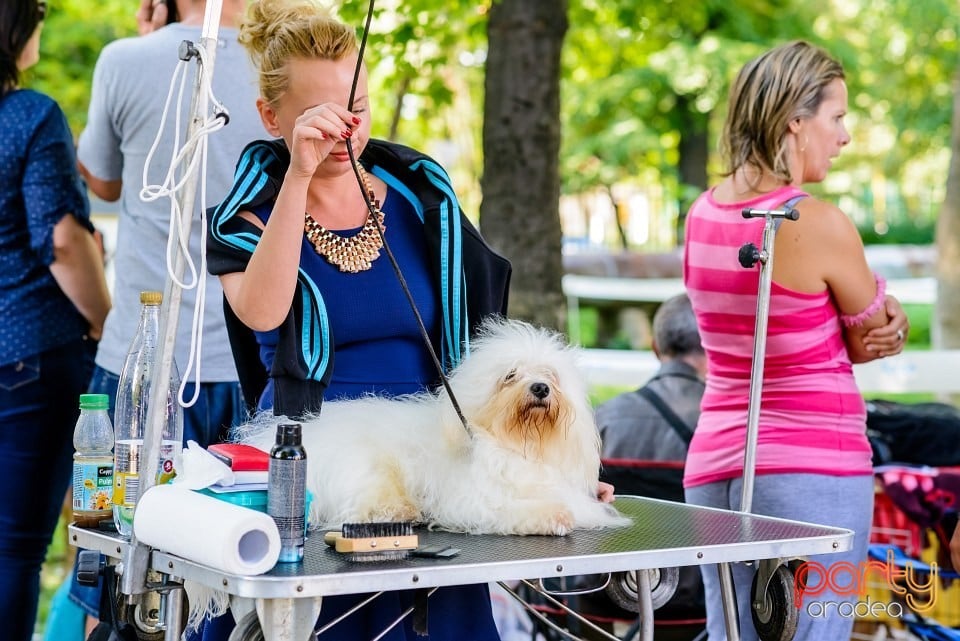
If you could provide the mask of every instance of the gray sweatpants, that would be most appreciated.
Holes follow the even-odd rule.
[[[859,563],[865,561],[873,509],[873,475],[841,477],[813,474],[756,475],[751,512],[756,514],[850,529],[855,532],[854,546],[849,552],[814,556],[808,560],[820,562],[828,571],[831,563],[848,562],[859,568]],[[854,618],[840,614],[837,608],[820,608],[815,605],[808,611],[808,600],[800,610],[798,629],[793,641],[846,641],[850,639]],[[685,489],[686,503],[726,509],[739,509],[741,494],[742,480],[738,478]],[[726,639],[723,610],[717,567],[713,565],[703,565],[700,570],[704,580],[707,615],[708,641],[722,641]],[[756,641],[758,637],[752,622],[750,609],[751,587],[755,568],[738,562],[732,568],[737,597],[741,637],[742,641]],[[855,602],[858,597],[825,592],[814,597],[817,601]]]

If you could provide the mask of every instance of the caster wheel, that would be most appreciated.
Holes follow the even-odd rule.
[[[161,618],[161,597],[159,593],[152,591],[138,595],[133,603],[127,603],[124,595],[120,593],[118,588],[115,584],[115,594],[116,616],[119,624],[127,624],[132,627],[136,634],[137,641],[164,641],[166,634],[165,623]],[[185,626],[187,617],[186,606],[181,619],[181,626]]]
[[[779,565],[771,578],[765,594],[762,599],[758,598],[758,581],[759,573],[755,573],[751,590],[752,603],[751,616],[760,641],[789,641],[793,639],[797,628],[799,610],[794,606],[793,599],[794,578],[792,571],[785,566]],[[762,602],[762,606],[758,607],[756,602]]]
[[[242,617],[229,636],[228,641],[264,641],[265,638],[258,618],[257,612],[254,610]],[[317,637],[313,632],[310,636],[310,641],[316,641]]]
[[[119,603],[117,607],[117,618],[119,623],[129,624],[135,630],[138,641],[164,641],[166,631],[157,617],[157,611],[140,603],[133,604]]]
[[[264,637],[256,611],[254,610],[241,618],[237,623],[230,635],[227,641],[263,641]]]
[[[625,610],[635,613],[639,613],[639,596],[636,576],[635,572],[618,572],[612,574],[609,583],[605,589],[607,595],[616,605]],[[678,586],[679,580],[679,569],[675,567],[645,570],[650,576],[652,606],[654,610],[660,608],[672,598]]]

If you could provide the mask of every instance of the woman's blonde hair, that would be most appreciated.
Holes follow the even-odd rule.
[[[798,118],[809,118],[815,115],[824,98],[824,90],[833,80],[845,78],[841,65],[822,49],[803,41],[794,41],[773,49],[747,63],[739,72],[730,90],[728,109],[720,143],[720,150],[727,163],[727,176],[746,165],[771,172],[777,178],[787,183],[793,182],[788,165],[786,138],[790,122]]]
[[[356,35],[353,30],[331,16],[327,11],[311,0],[253,0],[249,5],[239,29],[239,41],[247,50],[258,72],[261,94],[266,101],[272,104],[288,90],[289,82],[287,63],[292,58],[338,60],[359,50]]]

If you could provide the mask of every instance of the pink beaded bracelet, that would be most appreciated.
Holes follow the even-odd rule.
[[[862,326],[866,320],[873,316],[878,311],[882,308],[885,302],[886,284],[886,280],[874,271],[877,289],[876,295],[869,305],[862,311],[857,314],[841,314],[840,319],[845,327],[849,327]]]

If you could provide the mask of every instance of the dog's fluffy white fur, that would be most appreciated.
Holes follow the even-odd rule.
[[[564,535],[572,530],[624,525],[626,519],[596,498],[600,463],[600,442],[584,381],[575,364],[575,350],[567,346],[557,334],[520,321],[486,321],[466,358],[449,376],[450,387],[470,428],[465,430],[446,391],[389,398],[372,397],[324,403],[321,413],[303,422],[303,442],[307,453],[308,487],[313,494],[311,527],[338,528],[344,522],[412,521],[451,531],[472,533]],[[247,426],[242,439],[268,451],[275,437],[276,416],[264,427]]]
[[[466,431],[446,391],[395,397],[372,397],[324,403],[320,414],[303,422],[303,441],[307,453],[308,487],[313,495],[310,517],[311,528],[339,529],[342,524],[384,521],[412,521],[451,531],[480,534],[564,535],[574,529],[593,529],[625,525],[630,520],[597,499],[601,444],[583,378],[576,367],[576,350],[566,345],[559,335],[520,321],[493,320],[485,322],[467,357],[449,375],[449,385],[470,428]],[[187,582],[191,627],[206,615],[223,613],[227,605],[227,594]],[[269,452],[274,442],[277,422],[290,422],[265,413],[235,431],[236,438]]]

